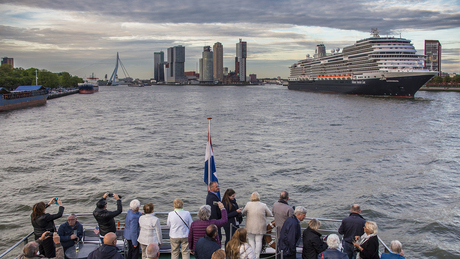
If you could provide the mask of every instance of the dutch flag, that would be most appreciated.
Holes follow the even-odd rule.
[[[205,158],[204,177],[204,181],[208,186],[208,172],[209,162],[210,160],[211,177],[211,181],[214,181],[218,182],[217,176],[216,173],[216,169],[214,159],[212,144],[210,133],[208,127],[208,138],[207,142]],[[217,195],[220,200],[220,192],[218,192]]]

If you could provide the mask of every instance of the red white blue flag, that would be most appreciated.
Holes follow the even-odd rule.
[[[211,138],[210,133],[208,127],[208,138],[207,142],[205,158],[204,177],[204,181],[207,185],[209,184],[208,179],[209,172],[208,170],[210,166],[211,177],[210,181],[214,181],[218,182],[217,176],[216,173],[216,168],[214,160],[214,156],[213,151]],[[218,192],[217,195],[220,200],[220,192]]]

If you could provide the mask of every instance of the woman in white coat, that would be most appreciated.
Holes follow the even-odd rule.
[[[152,203],[148,203],[143,206],[143,208],[145,215],[142,215],[139,219],[140,232],[138,239],[139,244],[141,244],[142,256],[143,259],[147,259],[147,255],[146,250],[147,246],[151,243],[157,243],[160,247],[162,243],[162,236],[161,227],[159,219],[152,214],[154,210],[154,206]]]
[[[266,234],[266,226],[267,228],[266,217],[269,216],[273,216],[270,210],[265,203],[260,203],[260,196],[257,192],[251,193],[251,201],[247,203],[245,207],[242,212],[246,217],[246,223],[245,227],[247,231],[248,244],[250,244],[254,251],[256,259],[260,258],[260,255],[262,247],[262,242],[264,234]]]

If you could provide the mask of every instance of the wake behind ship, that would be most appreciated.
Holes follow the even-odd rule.
[[[345,47],[340,54],[340,49],[333,49],[330,54],[326,56],[326,48],[323,44],[317,45],[314,57],[307,55],[306,59],[299,61],[291,66],[288,89],[293,90],[299,90],[316,92],[395,97],[413,98],[416,92],[438,72],[424,68],[425,55],[417,55],[415,49],[410,40],[391,37],[380,37],[377,30],[373,29],[373,37],[357,41],[354,45]]]

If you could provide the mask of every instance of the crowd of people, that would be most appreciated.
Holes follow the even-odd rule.
[[[302,236],[302,259],[373,259],[380,258],[379,251],[378,228],[375,222],[365,220],[361,215],[360,205],[352,205],[349,216],[343,219],[337,233],[343,235],[342,242],[337,234],[322,236],[318,231],[322,222],[313,218],[308,222],[308,226],[302,233],[300,224],[306,218],[307,210],[301,206],[292,207],[288,204],[289,192],[283,191],[270,210],[256,191],[250,195],[250,201],[241,210],[236,201],[236,192],[232,189],[227,189],[221,202],[219,195],[219,184],[211,181],[206,199],[206,205],[199,207],[198,220],[193,221],[190,212],[183,209],[183,202],[180,198],[173,201],[174,210],[169,212],[166,224],[169,228],[169,236],[171,248],[171,259],[178,259],[181,254],[183,259],[189,259],[191,254],[198,259],[260,259],[264,236],[267,232],[267,217],[274,217],[277,234],[277,258],[293,259],[297,257],[297,247]],[[75,214],[70,214],[65,222],[56,230],[54,220],[62,216],[64,208],[60,199],[54,198],[47,204],[43,202],[35,204],[31,216],[36,241],[26,245],[20,258],[54,258],[63,259],[65,251],[83,238],[83,226],[79,223]],[[163,241],[160,221],[154,214],[154,204],[148,203],[143,206],[143,213],[139,212],[141,204],[137,199],[130,201],[130,207],[126,215],[123,235],[128,244],[127,259],[138,259],[141,253],[143,259],[158,258]],[[116,194],[105,193],[97,203],[93,215],[98,224],[101,246],[89,254],[88,258],[94,259],[109,258],[122,259],[116,245],[117,239],[116,232],[115,217],[123,212],[121,198]],[[401,242],[394,240],[390,244],[391,252],[382,254],[381,259],[404,258]],[[110,196],[117,200],[117,210],[108,212],[106,199]],[[45,209],[53,203],[59,204],[58,214],[45,213]],[[221,249],[222,227],[225,233],[225,251]],[[239,227],[245,216],[246,222],[244,229]]]

